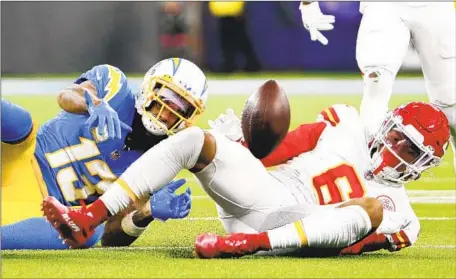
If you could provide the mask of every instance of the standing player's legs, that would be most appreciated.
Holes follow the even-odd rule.
[[[364,86],[363,95],[360,108],[360,114],[363,120],[365,126],[371,134],[375,133],[383,120],[385,114],[388,110],[388,105],[392,92],[395,77],[401,65],[408,48],[410,40],[410,34],[409,30],[402,20],[400,14],[404,11],[399,11],[394,3],[372,3],[365,8],[359,29],[356,47],[356,57],[358,65],[363,74]]]
[[[414,43],[418,51],[424,74],[426,89],[431,102],[441,108],[446,115],[449,121],[451,130],[452,138],[451,142],[455,156],[455,172],[456,170],[456,152],[455,148],[456,128],[456,49],[455,45],[456,37],[455,19],[456,17],[454,7],[452,2],[437,2],[430,4],[424,8],[416,9],[415,26],[413,36]]]

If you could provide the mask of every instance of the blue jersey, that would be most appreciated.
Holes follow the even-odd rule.
[[[123,151],[127,132],[122,130],[122,139],[109,139],[98,134],[95,127],[89,128],[85,123],[90,114],[75,114],[62,111],[59,115],[48,121],[40,129],[37,136],[37,147],[35,151],[35,156],[38,162],[50,196],[56,197],[62,204],[75,206],[80,205],[81,199],[86,204],[92,203],[123,173],[125,169],[139,157],[142,153],[135,151]],[[118,114],[120,120],[126,124],[131,126],[136,112],[134,95],[123,72],[117,68],[110,65],[98,65],[80,76],[75,82],[79,84],[87,80],[91,80],[96,87],[98,97],[107,101]]]

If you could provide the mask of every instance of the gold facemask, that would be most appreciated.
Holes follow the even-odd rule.
[[[192,126],[197,118],[204,110],[202,100],[193,98],[195,97],[191,93],[172,82],[172,77],[168,75],[152,77],[144,83],[142,90],[145,98],[142,105],[143,113],[160,127],[166,130],[167,135],[171,135],[187,127]],[[179,97],[189,104],[189,108],[184,112],[175,110],[164,101],[162,97],[165,88],[166,88],[174,92]],[[164,123],[159,120],[165,108],[166,109],[176,116],[177,120],[171,127],[167,127]],[[151,113],[150,108],[154,104],[160,105],[159,112],[155,115]]]

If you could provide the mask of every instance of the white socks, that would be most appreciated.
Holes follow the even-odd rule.
[[[302,228],[301,221],[296,221],[296,222],[268,231],[268,235],[271,246],[272,249],[293,248],[300,248],[302,245]]]
[[[339,208],[326,208],[318,211],[299,221],[293,223],[279,228],[268,231],[268,234],[272,249],[289,248],[297,248],[302,247],[303,241],[307,240],[308,247],[325,248],[340,248],[349,246],[363,237],[373,228],[368,213],[361,207],[356,205]]]

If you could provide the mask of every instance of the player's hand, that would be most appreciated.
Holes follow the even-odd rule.
[[[105,132],[105,128],[107,128],[108,138],[112,139],[116,138],[121,139],[121,129],[125,129],[128,133],[132,131],[131,127],[121,121],[120,120],[116,111],[103,99],[100,104],[96,105],[94,104],[92,99],[87,91],[85,93],[85,100],[88,108],[88,112],[90,116],[87,120],[86,123],[90,128],[94,122],[98,119],[98,124],[97,129],[99,134],[103,136]]]
[[[326,31],[334,29],[333,23],[335,22],[335,17],[332,15],[324,15],[321,11],[318,2],[314,2],[305,5],[301,2],[299,8],[301,12],[302,21],[305,28],[310,32],[311,40],[314,41],[318,40],[321,44],[326,45],[328,44],[328,39],[319,31]]]
[[[393,234],[398,232],[402,230],[408,226],[411,222],[411,220],[405,215],[398,212],[389,211],[384,209],[383,214],[383,219],[380,225],[377,230],[378,233],[389,234]]]
[[[179,188],[186,183],[186,179],[181,179],[176,181],[173,181],[159,190],[154,193],[153,194],[150,200],[152,215],[153,219],[159,219],[165,221],[168,219],[180,219],[185,217],[189,214],[191,207],[191,191],[188,187],[185,192],[179,195],[173,193]]]
[[[243,136],[240,119],[235,114],[233,109],[228,109],[224,115],[223,113],[218,116],[216,120],[209,120],[208,123],[211,129],[213,129],[219,132],[224,135],[229,139],[233,141],[237,141],[242,140]]]

